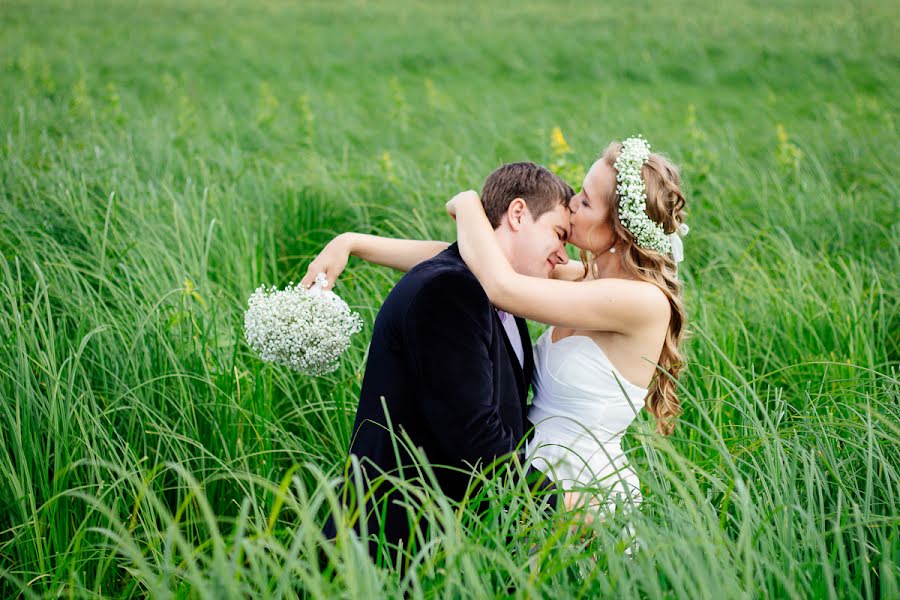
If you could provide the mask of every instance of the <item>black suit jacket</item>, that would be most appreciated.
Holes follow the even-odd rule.
[[[450,467],[433,469],[444,494],[461,500],[469,483],[470,465],[487,464],[518,449],[530,426],[526,417],[526,402],[533,369],[532,347],[524,319],[516,319],[524,350],[524,369],[519,363],[496,312],[481,285],[462,260],[455,243],[444,252],[410,270],[390,292],[376,318],[349,452],[357,456],[367,478],[388,473],[410,479],[418,476],[410,455],[390,432],[383,405],[396,435],[403,431],[425,453],[430,464]],[[384,538],[389,544],[408,543],[410,535],[408,510],[397,504],[398,497],[384,486],[376,489],[367,520],[369,534],[379,533],[378,512],[384,512]],[[331,517],[324,530],[329,538],[336,534]],[[356,507],[356,501],[344,499],[348,507]],[[378,545],[374,541],[369,548],[374,552]]]

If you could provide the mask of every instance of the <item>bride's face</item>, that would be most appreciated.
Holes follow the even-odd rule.
[[[604,252],[614,245],[616,237],[611,224],[610,203],[615,196],[616,178],[614,168],[602,160],[598,160],[592,166],[584,178],[582,189],[570,200],[571,222],[568,242],[579,248],[597,254]]]

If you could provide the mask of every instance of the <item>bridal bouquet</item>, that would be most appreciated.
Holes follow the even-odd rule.
[[[339,357],[346,351],[350,344],[350,337],[362,330],[362,321],[358,313],[352,312],[346,303],[333,292],[323,290],[327,283],[324,274],[320,274],[310,289],[290,284],[283,290],[261,286],[250,296],[244,322],[246,338],[252,349],[257,352],[262,360],[286,366],[296,371],[314,376],[329,373],[337,369]]]

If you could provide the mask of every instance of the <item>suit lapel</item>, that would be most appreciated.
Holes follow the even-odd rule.
[[[523,431],[527,431],[531,428],[527,418],[527,401],[529,389],[532,381],[534,366],[534,360],[531,342],[526,322],[523,318],[516,317],[516,322],[518,329],[524,352],[523,369],[520,391],[520,397],[522,410],[523,426]]]
[[[527,397],[527,393],[532,381],[534,366],[534,359],[532,346],[526,322],[524,318],[516,317],[516,322],[522,343],[524,352],[524,380],[525,392],[524,396]]]
[[[522,343],[524,352],[524,369],[520,393],[522,421],[523,432],[528,440],[534,435],[534,430],[532,425],[528,418],[528,410],[527,401],[529,389],[533,381],[534,363],[534,355],[526,321],[517,317],[516,322]]]
[[[499,330],[514,372],[516,379],[517,386],[523,406],[525,405],[527,397],[527,385],[525,376],[522,365],[520,365],[514,349],[496,310],[494,308],[494,319],[495,325]],[[527,367],[530,353],[530,339],[526,348],[525,341],[523,337],[523,349],[525,349],[525,365]],[[520,319],[516,318],[517,326]],[[521,338],[521,327],[519,327],[520,335]],[[523,397],[523,389],[525,394]]]

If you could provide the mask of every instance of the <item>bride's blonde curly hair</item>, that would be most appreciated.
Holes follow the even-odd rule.
[[[616,234],[626,245],[620,255],[624,269],[636,279],[654,284],[666,295],[671,307],[671,318],[659,360],[657,373],[651,382],[645,402],[648,410],[656,418],[658,431],[665,435],[671,434],[681,409],[676,390],[676,384],[683,366],[683,358],[678,348],[686,336],[686,314],[683,302],[681,284],[676,276],[676,264],[672,255],[665,255],[637,246],[631,232],[622,225],[619,218],[619,196],[614,190],[610,200],[612,226]],[[682,192],[679,171],[672,162],[660,154],[652,153],[640,171],[646,186],[646,214],[655,222],[661,225],[666,235],[675,232],[685,219],[685,198]],[[612,168],[622,148],[621,142],[612,142],[599,157]],[[582,251],[582,263],[593,265],[586,252]]]

